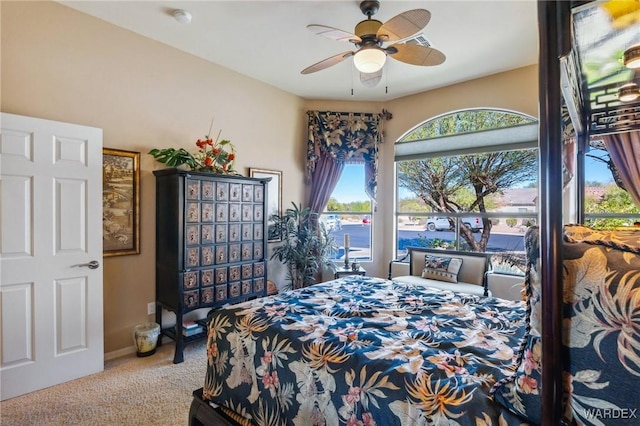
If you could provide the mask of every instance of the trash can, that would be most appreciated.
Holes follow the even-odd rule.
[[[137,351],[137,357],[144,357],[152,355],[155,353],[158,340],[160,333],[160,326],[154,322],[147,322],[149,323],[138,324],[134,329],[133,336]]]

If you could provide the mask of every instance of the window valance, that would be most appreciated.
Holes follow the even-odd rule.
[[[313,174],[320,157],[327,155],[339,163],[365,163],[365,191],[375,200],[377,184],[378,152],[378,144],[382,142],[381,114],[345,112],[308,111],[307,174],[308,181]]]

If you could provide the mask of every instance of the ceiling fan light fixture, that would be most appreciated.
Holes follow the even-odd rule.
[[[636,69],[640,68],[640,44],[636,44],[626,49],[623,55],[623,59],[624,65],[628,68]]]
[[[387,54],[382,50],[376,47],[363,47],[354,55],[354,62],[355,66],[360,72],[367,73],[373,73],[379,71],[384,66]]]
[[[622,86],[618,89],[618,97],[619,101],[624,102],[632,102],[640,97],[640,89],[637,84],[633,83],[629,83]]]

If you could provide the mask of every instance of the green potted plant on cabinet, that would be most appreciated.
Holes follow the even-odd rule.
[[[336,248],[333,238],[322,224],[315,220],[309,208],[304,209],[292,202],[293,207],[288,209],[281,215],[271,215],[270,220],[274,223],[275,231],[282,235],[282,243],[274,248],[271,259],[277,258],[287,266],[287,277],[290,282],[290,288],[296,289],[309,286],[315,283],[317,274],[321,271],[323,266],[331,266],[331,254]]]

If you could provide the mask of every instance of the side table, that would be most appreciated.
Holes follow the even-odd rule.
[[[357,270],[353,270],[351,267],[347,268],[343,266],[335,266],[334,271],[334,280],[343,276],[354,275],[365,276],[366,274],[366,270],[361,266],[359,266]]]

